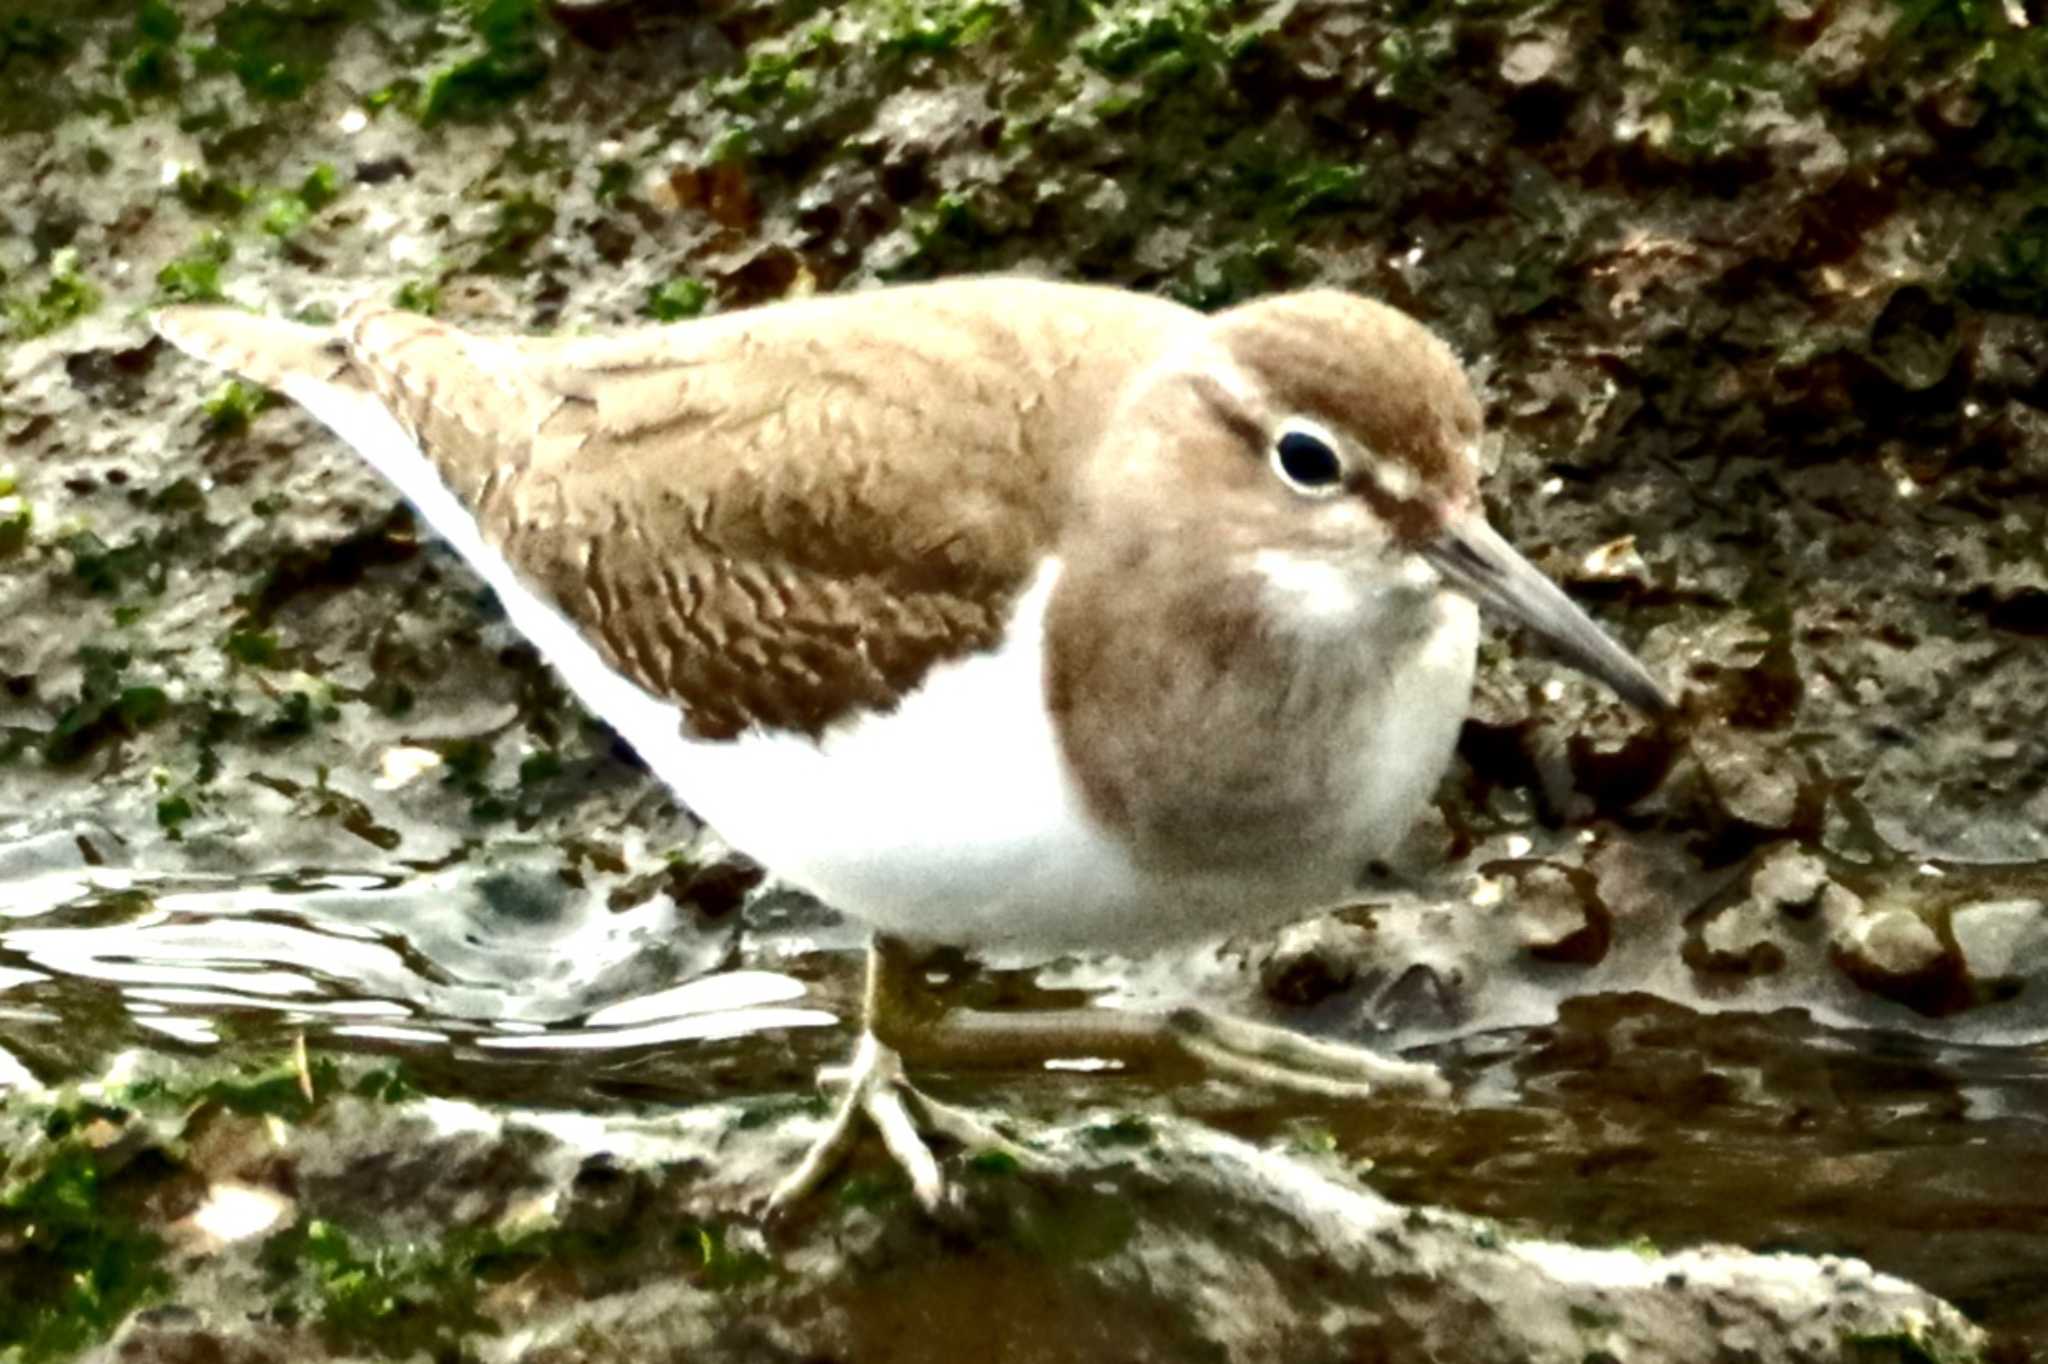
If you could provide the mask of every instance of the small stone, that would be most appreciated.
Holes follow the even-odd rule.
[[[1696,969],[1743,975],[1767,975],[1782,969],[1786,959],[1784,950],[1775,940],[1778,923],[1775,907],[1752,897],[1724,909],[1702,924],[1698,937],[1699,950],[1686,952],[1687,963]]]
[[[1945,131],[1955,134],[1968,132],[1981,122],[1988,108],[1974,80],[1952,79],[1939,84],[1924,100],[1924,107],[1935,123]]]
[[[1847,87],[1867,78],[1873,62],[1882,51],[1902,10],[1881,0],[1852,0],[1848,3],[1828,6],[1829,16],[1822,31],[1808,44],[1800,59],[1823,88]]]
[[[1696,971],[1744,977],[1775,974],[1786,966],[1791,939],[1785,936],[1785,919],[1809,919],[1822,910],[1832,892],[1835,897],[1829,924],[1846,928],[1861,912],[1861,900],[1831,882],[1824,861],[1789,842],[1769,848],[1752,874],[1747,897],[1718,909],[1692,927],[1683,949],[1683,960]]]
[[[1828,868],[1821,858],[1788,843],[1777,845],[1767,852],[1751,878],[1750,890],[1752,901],[1796,918],[1810,917],[1829,883]]]
[[[1544,38],[1536,38],[1515,43],[1505,53],[1500,68],[1501,77],[1512,85],[1527,86],[1551,77],[1564,59],[1557,42]]]
[[[1383,1025],[1396,1033],[1457,1028],[1467,1023],[1473,1013],[1462,974],[1453,967],[1443,970],[1418,962],[1406,970],[1375,1001],[1375,1014]]]
[[[1914,283],[1895,290],[1872,327],[1868,351],[1874,365],[1897,387],[1909,393],[1923,392],[1944,382],[1955,367],[1963,351],[1956,309],[1924,287]]]
[[[1357,978],[1359,961],[1371,959],[1373,934],[1368,930],[1332,915],[1303,921],[1286,929],[1260,967],[1261,989],[1267,998],[1284,1005],[1306,1008],[1322,1002],[1350,987]]]
[[[1976,980],[2023,977],[2048,969],[2048,903],[2034,898],[1978,902],[1957,908],[1950,917],[1951,930],[1969,975]]]
[[[1880,975],[1897,978],[1915,975],[1934,966],[1942,957],[1945,949],[1932,928],[1918,915],[1905,908],[1893,908],[1851,917],[1834,937],[1834,947],[1857,964]]]
[[[1600,545],[1586,553],[1569,574],[1574,583],[1610,583],[1625,582],[1646,586],[1650,578],[1648,567],[1633,535],[1626,535]]]
[[[1506,871],[1504,905],[1514,916],[1517,936],[1523,949],[1538,960],[1581,965],[1594,965],[1604,958],[1613,940],[1612,917],[1600,901],[1591,872],[1541,861],[1519,863]]]
[[[1759,735],[1728,729],[1703,733],[1695,746],[1709,786],[1728,817],[1758,829],[1789,832],[1800,824],[1802,815],[1801,769],[1781,742],[1771,742]]]
[[[1849,926],[1864,914],[1864,903],[1860,896],[1833,882],[1823,888],[1819,900],[1819,915],[1827,930],[1832,941],[1847,933]]]

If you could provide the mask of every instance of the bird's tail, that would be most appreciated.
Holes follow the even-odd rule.
[[[226,306],[174,306],[157,311],[149,318],[155,331],[182,351],[223,368],[266,388],[280,388],[291,377],[331,380],[349,366],[345,350],[338,336],[330,329],[270,318]]]

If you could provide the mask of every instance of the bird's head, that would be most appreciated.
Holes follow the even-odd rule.
[[[1174,533],[1211,534],[1269,562],[1342,574],[1361,591],[1458,592],[1534,633],[1565,660],[1648,712],[1666,711],[1671,703],[1647,670],[1490,527],[1478,494],[1478,451],[1484,419],[1464,369],[1448,346],[1413,318],[1389,306],[1339,291],[1314,290],[1263,299],[1211,316],[1133,385],[1112,439],[1121,441],[1120,473],[1178,485],[1162,495]]]

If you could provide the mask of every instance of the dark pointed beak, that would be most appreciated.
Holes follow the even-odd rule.
[[[1481,516],[1473,515],[1454,523],[1421,549],[1422,557],[1441,573],[1449,585],[1524,627],[1546,642],[1566,663],[1609,685],[1623,699],[1653,716],[1670,710],[1673,704],[1642,664],[1608,635],[1554,583],[1519,554]]]

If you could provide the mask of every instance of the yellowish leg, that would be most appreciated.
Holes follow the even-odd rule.
[[[770,1213],[781,1211],[813,1191],[852,1149],[862,1115],[874,1124],[892,1156],[909,1177],[915,1197],[928,1210],[936,1210],[944,1198],[944,1183],[935,1159],[919,1134],[920,1126],[976,1150],[997,1150],[1028,1164],[1031,1155],[972,1114],[924,1095],[907,1081],[899,1052],[882,1037],[925,1037],[932,1032],[937,1010],[918,1008],[920,992],[914,980],[915,956],[901,943],[878,936],[869,949],[862,1013],[862,1032],[850,1063],[820,1072],[821,1083],[843,1089],[824,1131],[769,1197]]]
[[[879,936],[870,947],[860,1040],[850,1064],[821,1073],[821,1080],[844,1088],[824,1131],[770,1197],[770,1211],[785,1208],[815,1189],[852,1148],[863,1115],[876,1126],[893,1158],[902,1166],[921,1205],[936,1210],[946,1191],[937,1162],[919,1134],[920,1126],[976,1149],[999,1149],[1021,1160],[1029,1155],[973,1115],[917,1092],[904,1075],[904,1058],[943,1066],[1033,1064],[1061,1055],[1097,1057],[1141,1065],[1180,1056],[1229,1079],[1341,1100],[1358,1100],[1385,1090],[1407,1091],[1429,1100],[1446,1098],[1450,1090],[1435,1068],[1379,1055],[1366,1049],[1304,1036],[1287,1029],[1186,1008],[1161,1013],[1067,1010],[1009,1014],[940,1009],[916,978],[917,956],[900,941]]]

